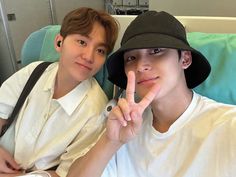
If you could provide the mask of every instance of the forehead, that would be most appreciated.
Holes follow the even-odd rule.
[[[179,49],[168,48],[162,47],[155,47],[153,48],[149,48],[135,49],[131,49],[124,52],[124,55],[135,53],[140,53],[154,50],[155,49],[156,50],[157,49],[169,51],[174,51]]]
[[[88,34],[89,36],[93,35],[97,35],[95,36],[98,37],[106,38],[106,34],[105,27],[101,24],[98,22],[94,22],[92,29],[92,31]]]
[[[103,27],[100,23],[96,22],[95,22],[93,26],[92,31],[86,36],[90,39],[95,41],[100,45],[106,46],[106,41],[107,41],[106,39],[107,35],[106,37],[106,32],[104,26]]]
[[[153,49],[159,49],[157,48],[144,48],[140,49],[134,49],[128,50],[124,52],[124,56],[127,55],[138,53],[141,53],[146,52]]]
[[[88,34],[82,34],[78,32],[79,33],[76,33],[68,35],[68,37],[81,38],[88,40],[88,41],[97,45],[107,46],[106,45],[106,35],[105,28],[100,24],[96,22],[95,22],[90,33]]]

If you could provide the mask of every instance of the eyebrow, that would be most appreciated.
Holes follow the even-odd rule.
[[[108,49],[108,45],[104,42],[100,42],[96,45],[99,46],[101,46],[106,48],[107,49]],[[82,35],[81,33],[81,35],[86,37],[91,40],[91,37],[90,36],[86,34],[87,35]]]

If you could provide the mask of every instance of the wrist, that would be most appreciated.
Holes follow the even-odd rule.
[[[103,137],[102,138],[103,144],[104,144],[110,148],[112,149],[116,149],[116,150],[120,148],[124,143],[120,141],[114,140],[110,138],[109,137],[107,134],[108,133],[104,133]]]

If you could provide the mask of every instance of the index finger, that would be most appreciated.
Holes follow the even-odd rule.
[[[5,163],[7,167],[13,170],[19,170],[20,168],[20,167],[14,159],[10,156],[6,156],[5,159]]]
[[[153,100],[158,92],[159,92],[160,88],[161,87],[157,84],[153,85],[155,86],[152,86],[150,90],[143,98],[138,104],[139,106],[142,110],[142,111],[146,109],[150,104]]]
[[[135,75],[133,71],[129,71],[128,74],[127,84],[126,91],[126,98],[129,103],[133,103],[134,101],[135,84]]]
[[[2,165],[3,169],[1,171],[5,173],[18,173],[19,171],[18,170],[13,168],[8,162],[6,162]]]

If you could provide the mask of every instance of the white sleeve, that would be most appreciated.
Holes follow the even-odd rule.
[[[110,160],[108,164],[104,170],[102,176],[100,177],[118,177],[117,170],[116,155],[114,155],[111,160]]]

